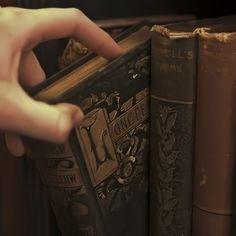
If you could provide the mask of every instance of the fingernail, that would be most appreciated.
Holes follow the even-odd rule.
[[[16,135],[11,136],[13,135],[6,135],[6,142],[9,152],[13,155],[17,157],[22,157],[25,153],[25,147],[23,142],[20,138],[15,136]]]
[[[76,126],[82,122],[84,117],[84,115],[81,109],[79,107],[75,113],[74,113],[72,118],[74,126]]]
[[[67,138],[70,131],[72,127],[72,123],[71,119],[69,115],[65,113],[62,113],[60,116],[59,120],[58,121],[58,125],[57,136],[56,141],[60,143],[63,143]]]
[[[78,109],[77,109],[70,114],[63,112],[61,114],[58,122],[58,126],[59,130],[57,139],[60,143],[65,141],[66,140],[69,133],[71,129],[72,128],[77,126],[82,122],[83,118],[83,113],[81,109],[79,107]]]

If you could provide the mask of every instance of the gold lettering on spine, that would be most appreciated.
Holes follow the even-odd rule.
[[[50,186],[61,187],[74,187],[81,186],[82,184],[81,178],[79,173],[79,169],[75,169],[72,171],[53,171],[46,169],[40,169],[42,179],[44,182],[45,183]]]
[[[44,156],[40,158],[38,163],[41,177],[44,183],[49,186],[62,187],[64,188],[69,187],[79,187],[82,185],[82,181],[79,168],[74,156],[68,144],[61,145],[53,145],[49,148]]]
[[[161,58],[165,58],[164,61],[160,60],[156,61],[155,66],[159,68],[158,69],[159,71],[165,73],[167,72],[172,73],[170,72],[177,73],[182,73],[184,72],[184,68],[183,61],[189,60],[187,61],[189,61],[193,60],[194,54],[195,53],[191,50],[185,49],[172,48],[168,48],[162,47],[164,48],[156,48],[156,52]],[[176,61],[174,62],[173,63],[173,58]],[[170,59],[170,61],[167,60]]]
[[[163,57],[167,58],[180,59],[189,60],[193,60],[194,54],[193,50],[184,49],[186,50],[175,48],[167,48],[163,47],[161,48],[156,48],[156,50],[157,54],[162,56]]]
[[[113,121],[109,126],[112,138],[115,141],[119,139],[119,138],[127,133],[134,128],[148,117],[148,107],[147,98],[145,98],[134,106],[129,110]]]
[[[171,63],[163,62],[159,61],[161,62],[156,63],[157,68],[158,66],[159,71],[166,72],[170,72],[179,73],[183,72],[183,69],[181,64]]]

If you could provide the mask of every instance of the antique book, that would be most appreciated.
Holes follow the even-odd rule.
[[[138,25],[120,36],[119,43],[126,53],[116,60],[109,62],[103,58],[91,54],[66,68],[36,87],[32,93],[35,99],[51,103],[67,102],[75,104],[82,108],[85,115],[84,121],[71,134],[67,143],[63,145],[54,145],[36,140],[28,140],[32,152],[31,156],[35,161],[41,177],[48,190],[50,200],[56,216],[62,235],[99,236],[133,236],[147,236],[148,224],[148,186],[149,108],[150,54],[150,27]]]
[[[96,20],[95,23],[115,39],[123,32],[133,26],[145,21],[148,25],[152,26],[154,24],[165,24],[170,22],[174,22],[192,20],[196,18],[194,15],[188,14],[167,14],[163,15],[156,15],[150,16],[119,18]],[[82,44],[74,39],[70,38],[60,46],[64,49],[62,49],[62,54],[59,58],[59,67],[62,69],[90,52],[90,50]],[[64,46],[62,45],[67,44]]]
[[[162,26],[155,25],[152,30],[152,39],[151,106],[151,137],[150,184],[150,224],[150,235],[154,236],[184,235],[189,236],[191,231],[192,182],[192,173],[194,149],[194,122],[195,106],[196,72],[196,40],[195,33],[191,30],[185,34],[182,29],[178,31],[174,25]]]
[[[150,235],[160,236],[179,235],[191,235],[192,212],[193,200],[193,171],[195,152],[195,123],[196,97],[197,80],[200,75],[197,75],[199,64],[197,59],[199,55],[198,44],[198,36],[200,29],[212,24],[219,24],[223,18],[204,19],[179,23],[163,25],[157,25],[152,28],[152,51],[151,94],[151,134],[150,132],[151,144],[150,177],[150,202]],[[232,16],[226,16],[224,21],[231,21]],[[212,92],[209,87],[206,93]],[[204,135],[207,129],[202,129]],[[202,162],[206,162],[204,160],[202,156]],[[200,233],[196,235],[204,235]]]
[[[235,224],[236,216],[235,194],[236,186],[236,151],[235,147],[236,139],[235,127],[236,121],[236,83],[235,79],[236,71],[235,63],[236,59],[236,23],[235,18],[228,22],[222,20],[221,24],[203,29],[199,32],[198,67],[197,115],[196,116],[196,156],[195,167],[193,225],[193,236],[206,236],[210,235],[219,236],[230,236],[236,235],[236,228]]]

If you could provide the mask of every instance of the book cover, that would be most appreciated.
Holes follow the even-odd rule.
[[[186,36],[182,31],[171,34],[172,31],[167,32],[168,28],[155,26],[152,33],[152,64],[151,87],[151,137],[150,184],[150,235],[157,236],[184,235],[189,236],[191,231],[192,182],[192,174],[194,151],[194,126],[195,104],[196,72],[196,39],[195,35],[191,30]]]
[[[91,55],[81,63],[80,61],[39,85],[34,92],[34,98],[51,103],[66,102],[75,104],[81,107],[85,115],[84,121],[71,134],[68,143],[61,145],[51,145],[34,140],[30,141],[32,156],[36,162],[42,179],[47,187],[51,203],[57,218],[58,224],[63,235],[86,235],[111,236],[130,235],[142,236],[147,235],[148,225],[148,183],[149,131],[149,92],[150,70],[150,27],[141,27],[141,29],[130,33],[120,43],[127,51],[125,55],[110,63],[102,58]],[[91,73],[86,76],[83,72],[89,68],[93,68]]]

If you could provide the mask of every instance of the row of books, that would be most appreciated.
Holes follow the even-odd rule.
[[[0,205],[5,207],[0,207],[0,222],[1,234],[6,235],[32,235],[39,236],[43,235],[54,236],[60,236],[55,221],[55,216],[52,215],[51,208],[48,204],[48,194],[45,194],[45,186],[43,186],[39,178],[38,172],[35,167],[35,162],[26,156],[20,159],[16,159],[7,152],[3,139],[1,139],[0,142],[2,160],[2,164],[0,170],[1,175],[0,180],[1,181],[0,185],[3,190],[0,195]],[[37,55],[39,53],[40,62],[46,70],[47,75],[48,73],[47,67],[51,68],[51,65],[44,67],[47,64],[55,64],[57,63],[52,59],[57,56],[50,52],[53,51],[59,51],[55,54],[59,54],[63,50],[65,51],[59,62],[65,62],[64,65],[60,63],[61,68],[72,63],[76,59],[80,58],[91,52],[78,43],[72,40],[68,43],[67,48],[62,49],[65,44],[63,39],[62,42],[56,43],[52,45],[53,42],[46,42],[46,51],[43,44],[41,44],[42,47],[37,48]],[[149,22],[149,24],[158,23],[160,24],[195,18],[191,15],[166,15],[150,16],[135,18],[109,19],[96,21],[97,24],[115,38],[121,33],[139,22],[144,20]],[[66,202],[62,204],[62,211],[69,209]],[[77,220],[74,222],[66,223],[68,228],[73,224],[77,225]],[[76,212],[77,204],[71,204],[73,207],[73,211]],[[88,234],[88,229],[83,229],[84,234]],[[65,226],[58,221],[61,229]],[[68,235],[70,231],[62,231],[67,235]],[[91,231],[90,235],[94,235],[93,230],[89,230]],[[81,206],[84,208],[86,206],[87,202]],[[81,46],[86,50],[81,51]],[[47,55],[47,60],[45,60],[45,55]],[[7,181],[4,176],[8,176]],[[81,217],[86,219],[85,222],[87,222],[86,217]],[[56,49],[56,45],[60,46]],[[47,80],[51,81],[51,77]],[[43,57],[40,56],[43,53]],[[75,226],[78,228],[81,226]]]
[[[214,19],[206,19],[163,26],[157,26],[153,27],[152,46],[151,104],[151,165],[150,190],[151,194],[150,211],[151,235],[183,235],[204,236],[208,235],[221,236],[235,235],[235,209],[234,205],[235,189],[235,132],[234,128],[235,120],[235,78],[236,72],[234,63],[235,59],[236,40],[235,35],[235,16],[227,16]]]
[[[111,62],[88,52],[70,65],[64,63],[64,69],[33,89],[32,94],[36,99],[50,103],[69,102],[80,106],[85,114],[85,119],[71,134],[67,144],[57,146],[31,139],[32,156],[49,195],[50,202],[62,234],[69,236],[147,236],[173,236],[177,235],[194,236],[228,236],[235,235],[235,173],[235,115],[236,109],[235,84],[236,68],[234,64],[236,55],[236,16],[226,16],[215,19],[190,20],[166,24],[141,23],[127,30],[116,38],[125,51],[123,56]],[[70,41],[64,55],[71,53],[70,49],[77,46],[76,42]]]

